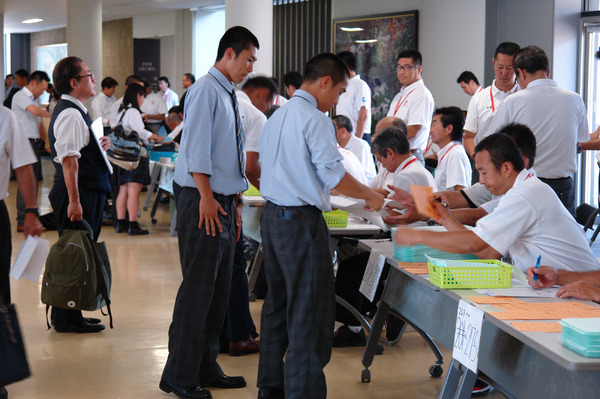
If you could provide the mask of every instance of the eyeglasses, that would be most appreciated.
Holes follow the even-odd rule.
[[[394,69],[398,71],[403,70],[406,72],[410,71],[410,69],[419,67],[421,65],[396,65]]]
[[[88,77],[91,77],[91,80],[95,80],[94,74],[89,74],[85,75],[78,75],[73,78],[80,79]]]

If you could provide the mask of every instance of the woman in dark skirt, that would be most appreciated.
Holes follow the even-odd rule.
[[[139,198],[143,185],[147,185],[151,183],[151,179],[149,171],[149,159],[147,156],[141,158],[140,162],[137,168],[131,171],[126,170],[116,166],[115,170],[117,181],[120,186],[116,201],[117,219],[117,223],[115,227],[117,233],[127,232],[130,235],[141,235],[148,234],[148,230],[142,229],[137,221],[139,206]],[[124,95],[123,101],[119,109],[121,123],[126,136],[132,132],[136,132],[141,140],[147,145],[150,140],[163,141],[162,137],[145,129],[140,110],[140,107],[144,100],[146,95],[145,90],[141,85],[133,84],[128,86]],[[126,220],[127,213],[129,220]]]

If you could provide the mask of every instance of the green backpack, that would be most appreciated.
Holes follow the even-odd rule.
[[[106,306],[110,320],[110,327],[113,328],[112,317],[110,306],[111,270],[105,243],[93,242],[91,226],[82,219],[83,224],[87,230],[64,230],[62,234],[57,241],[50,249],[46,262],[42,283],[41,298],[42,303],[47,304],[47,311],[50,306],[75,310],[93,311]]]

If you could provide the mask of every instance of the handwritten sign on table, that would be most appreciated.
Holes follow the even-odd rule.
[[[453,352],[453,358],[457,360],[475,373],[477,373],[478,359],[482,325],[484,312],[480,309],[471,305],[464,300],[461,300],[458,305]]]
[[[365,297],[371,301],[373,301],[375,295],[386,258],[375,250],[372,250],[363,277],[359,290]]]

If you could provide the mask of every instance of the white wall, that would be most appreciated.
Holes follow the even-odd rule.
[[[170,11],[156,14],[137,16],[133,17],[133,38],[156,38],[175,35],[175,19],[176,11]]]
[[[480,0],[381,0],[375,1],[353,0],[333,0],[333,19],[379,14],[385,14],[403,11],[418,10],[418,46],[423,56],[423,79],[433,95],[437,106],[456,105],[466,110],[470,97],[463,93],[456,81],[459,74],[465,70],[472,70],[482,81],[484,74],[485,23],[485,2]]]
[[[193,73],[197,78],[207,73],[209,69],[215,62],[219,40],[225,32],[225,10],[223,9],[208,11],[199,10],[195,12],[194,42],[195,56],[194,69]]]

